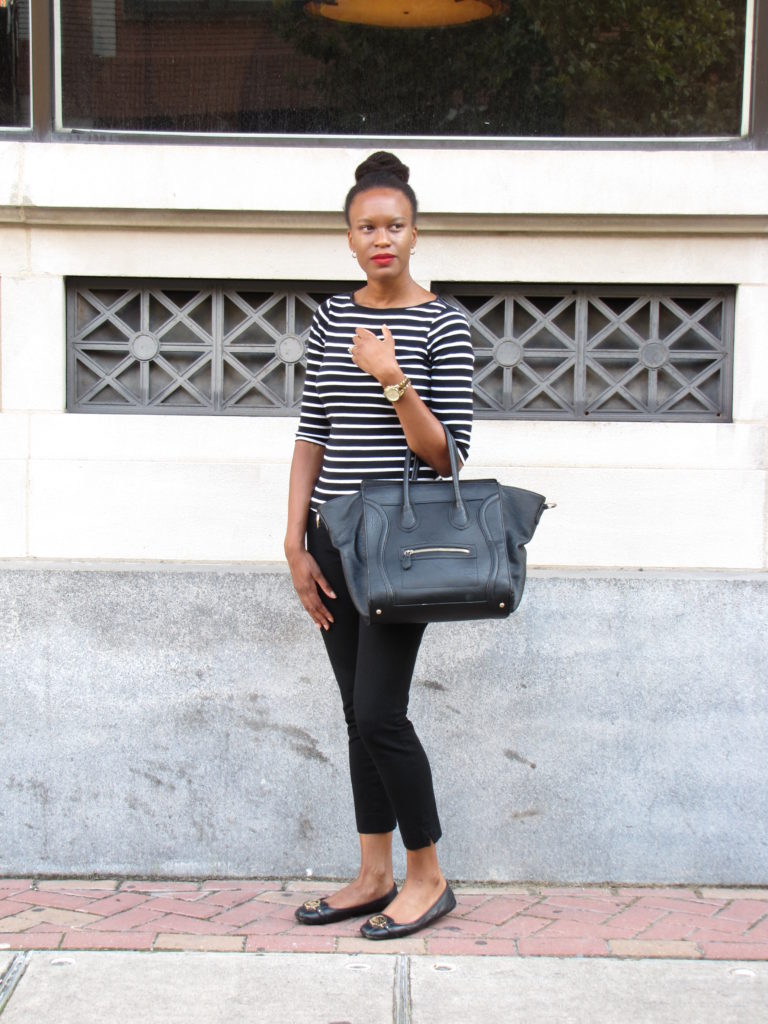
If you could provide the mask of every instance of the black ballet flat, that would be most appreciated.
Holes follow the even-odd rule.
[[[360,931],[365,938],[373,940],[379,940],[405,937],[426,927],[453,910],[456,906],[455,895],[447,883],[446,887],[439,899],[416,921],[400,924],[396,923],[392,918],[384,914],[378,914],[362,925]]]
[[[323,925],[346,920],[353,917],[374,914],[384,909],[398,894],[397,884],[386,896],[362,905],[344,908],[335,908],[328,905],[325,899],[318,899],[307,901],[295,910],[295,917],[301,923],[307,925]]]

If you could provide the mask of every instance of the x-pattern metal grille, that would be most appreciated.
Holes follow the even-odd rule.
[[[322,300],[345,286],[254,282],[203,286],[188,282],[129,282],[91,279],[68,282],[68,407],[71,411],[206,414],[297,414],[303,386],[305,344],[313,313]]]
[[[469,285],[433,285],[436,291],[465,312],[470,321],[476,360],[474,388],[476,414],[481,418],[685,420],[729,420],[731,405],[734,289],[724,288],[662,288]],[[325,296],[354,287],[345,283],[230,282],[212,285],[186,281],[128,281],[91,279],[68,282],[68,407],[71,411],[259,415],[297,414],[303,386],[305,345],[312,315]]]
[[[447,284],[433,286],[470,318],[476,361],[474,386],[476,414],[484,418],[692,420],[729,420],[731,406],[734,291],[727,288],[670,287],[653,289],[621,287],[481,286]]]

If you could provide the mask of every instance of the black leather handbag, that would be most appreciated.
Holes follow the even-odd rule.
[[[452,479],[417,482],[418,461],[409,449],[406,455],[402,482],[364,481],[359,492],[334,498],[321,505],[319,513],[341,558],[346,583],[355,606],[366,623],[450,621],[506,617],[517,608],[522,596],[526,573],[526,545],[532,537],[546,504],[545,497],[532,491],[501,485],[494,479],[459,481],[459,459],[455,439],[446,427]]]

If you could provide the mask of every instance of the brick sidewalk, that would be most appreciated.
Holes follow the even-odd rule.
[[[303,900],[332,892],[340,884],[316,882],[229,881],[175,882],[0,879],[0,950],[45,949],[196,950],[269,952],[401,952],[415,954],[643,958],[653,957],[707,959],[768,960],[768,889],[597,886],[548,887],[526,886],[455,886],[458,908],[433,927],[400,941],[371,942],[359,936],[360,919],[317,928],[296,924],[292,912]]]

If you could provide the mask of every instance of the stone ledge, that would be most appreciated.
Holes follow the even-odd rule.
[[[273,574],[288,575],[288,565],[284,562],[163,561],[51,559],[25,558],[0,558],[0,571],[119,572],[195,573],[242,574],[268,575]],[[764,570],[616,567],[546,567],[528,566],[528,579],[583,579],[587,580],[636,579],[735,582],[768,582],[768,569]]]
[[[423,234],[497,235],[538,233],[550,234],[659,236],[664,235],[763,237],[768,235],[768,217],[760,214],[660,214],[540,213],[425,213],[420,213],[419,228]],[[0,222],[9,226],[139,230],[143,228],[243,232],[294,232],[298,233],[338,231],[344,227],[341,213],[326,211],[307,211],[122,208],[117,207],[39,206],[23,202],[19,204],[0,206]]]

